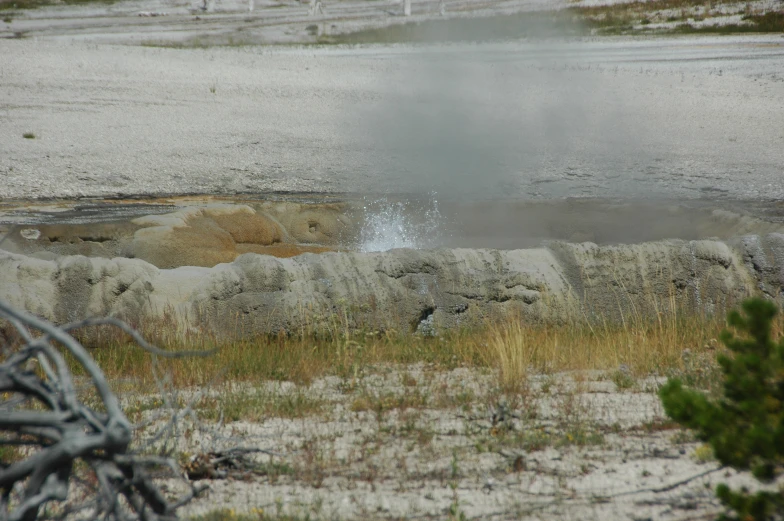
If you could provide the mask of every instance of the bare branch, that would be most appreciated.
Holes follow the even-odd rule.
[[[0,431],[5,433],[0,445],[37,447],[29,455],[0,469],[0,520],[32,521],[38,518],[44,505],[55,501],[60,505],[53,517],[66,518],[72,514],[116,521],[132,521],[173,519],[177,508],[198,495],[203,489],[190,486],[190,492],[171,504],[159,490],[147,470],[151,465],[163,463],[179,478],[184,474],[171,459],[152,459],[129,452],[133,429],[103,373],[84,347],[65,330],[15,308],[0,300],[0,319],[6,320],[19,334],[17,339],[0,338],[0,393],[8,393],[0,403]],[[67,351],[85,371],[105,410],[95,410],[80,401],[62,350]],[[206,356],[207,352],[166,352],[148,344],[135,330],[115,319],[91,319],[68,326],[72,329],[96,325],[109,325],[118,327],[130,335],[142,348],[157,357]],[[74,474],[74,462],[84,460],[95,477],[89,480]],[[31,361],[38,361],[40,371],[29,370]],[[181,415],[175,414],[170,423],[191,411],[189,406]],[[69,488],[73,489],[72,498],[68,498]]]
[[[30,345],[40,345],[55,362],[58,370],[58,375],[64,386],[66,401],[71,405],[76,402],[75,392],[73,384],[62,356],[47,344],[44,339],[49,338],[54,339],[68,349],[77,361],[88,373],[111,418],[110,423],[114,429],[113,435],[118,437],[117,442],[123,442],[127,444],[130,440],[130,424],[121,409],[116,396],[112,393],[106,380],[101,370],[85,349],[70,335],[51,324],[23,311],[15,309],[0,299],[0,316],[23,322],[29,326],[45,333],[46,337],[37,340]]]

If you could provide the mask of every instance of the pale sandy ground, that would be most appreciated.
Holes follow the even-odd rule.
[[[784,75],[781,69],[784,41],[781,35],[704,38],[551,40],[451,45],[178,49],[96,44],[76,38],[40,37],[0,41],[0,119],[0,199],[61,197],[287,191],[373,193],[384,192],[519,198],[618,197],[781,199],[784,194],[781,178],[784,159]]]
[[[187,506],[181,513],[198,515],[222,508],[244,514],[262,508],[267,514],[285,514],[314,519],[440,518],[523,519],[711,519],[720,509],[712,491],[718,483],[754,485],[747,477],[719,467],[688,433],[667,425],[656,393],[662,378],[635,379],[631,388],[619,389],[609,373],[561,374],[534,377],[524,398],[504,398],[499,392],[493,375],[466,369],[441,372],[419,365],[403,368],[381,368],[355,378],[324,377],[306,388],[271,383],[257,387],[236,386],[234,392],[267,395],[301,394],[327,402],[323,412],[297,419],[268,418],[257,422],[229,421],[219,429],[214,423],[187,430],[176,450],[192,455],[233,447],[263,448],[276,454],[257,458],[266,470],[255,473],[236,472],[228,479],[199,481],[210,486],[210,493]],[[493,426],[493,415],[506,399],[511,414]],[[386,399],[387,409],[379,415],[370,404]],[[171,480],[167,485],[170,492],[183,491],[181,484]],[[408,407],[394,408],[395,401],[408,403]],[[548,440],[534,448],[532,439]]]

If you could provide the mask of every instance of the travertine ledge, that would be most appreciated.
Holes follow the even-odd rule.
[[[0,250],[0,298],[57,323],[104,315],[118,316],[136,324],[159,319],[174,320],[179,327],[222,336],[324,330],[341,327],[413,331],[475,325],[493,317],[514,314],[529,322],[559,323],[586,319],[615,321],[672,312],[722,313],[747,295],[763,293],[781,303],[781,287],[784,276],[784,234],[745,236],[726,242],[707,240],[689,241],[675,240],[616,246],[554,242],[542,248],[510,251],[485,249],[397,250],[381,253],[323,253],[284,258],[249,253],[214,267],[181,267],[162,270],[140,259],[63,256],[48,261]]]

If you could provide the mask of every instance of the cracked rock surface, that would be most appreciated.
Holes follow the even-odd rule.
[[[376,253],[332,252],[283,258],[249,253],[210,268],[189,266],[162,270],[140,259],[110,259],[69,256],[46,260],[0,251],[0,292],[10,303],[60,323],[90,316],[113,315],[135,322],[171,314],[186,328],[240,336],[269,332],[329,329],[340,316],[350,327],[374,330],[391,328],[414,332],[425,322],[428,328],[448,328],[474,325],[495,317],[517,315],[526,321],[555,323],[582,319],[622,321],[626,312],[641,316],[688,311],[722,313],[745,297],[762,291],[781,302],[780,234],[744,237],[733,242],[672,240],[630,245],[600,246],[590,243],[550,243],[547,247],[519,250],[463,249],[414,250],[402,249]]]

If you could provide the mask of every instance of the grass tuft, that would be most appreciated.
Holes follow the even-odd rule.
[[[300,418],[319,413],[324,409],[325,401],[311,396],[298,388],[294,391],[283,393],[270,392],[263,389],[243,390],[225,390],[215,397],[203,398],[197,407],[201,418],[208,420],[218,420],[222,414],[224,421],[231,422],[241,421],[254,422],[271,417],[277,417],[290,419]]]
[[[634,385],[636,375],[662,375],[689,369],[709,371],[703,364],[686,367],[685,362],[698,359],[700,354],[713,349],[716,337],[723,326],[723,320],[696,317],[686,318],[677,316],[668,320],[650,321],[639,319],[619,325],[593,326],[587,323],[569,324],[557,327],[525,325],[521,320],[513,320],[488,328],[488,348],[483,352],[485,366],[498,369],[501,387],[508,392],[514,392],[525,386],[528,375],[563,371],[616,370],[610,377],[619,388],[626,389]],[[683,351],[693,354],[692,358],[684,360]],[[703,385],[709,382],[704,378]]]
[[[24,460],[24,455],[21,449],[17,446],[11,445],[0,444],[0,469],[6,468],[12,464]]]

